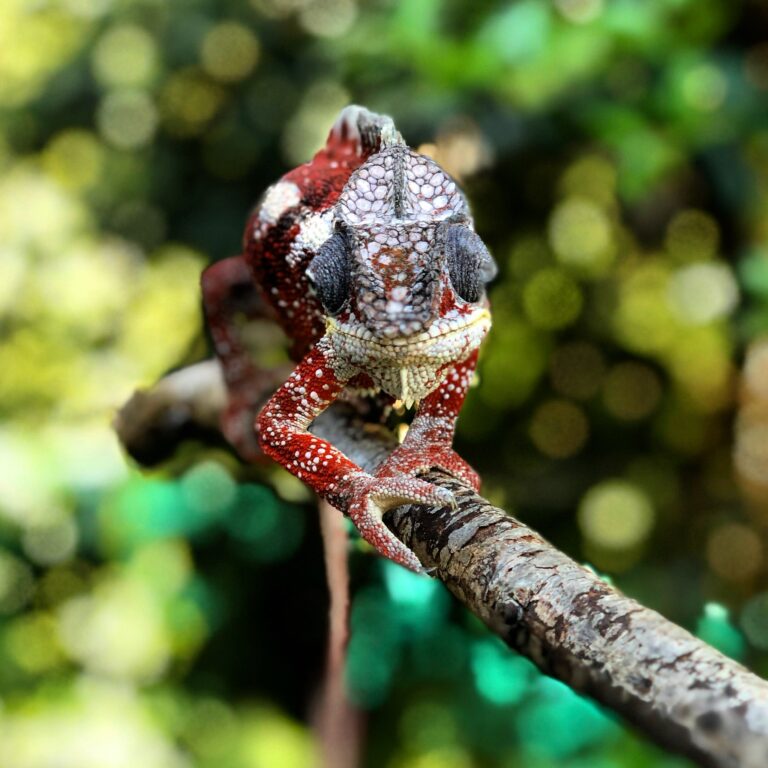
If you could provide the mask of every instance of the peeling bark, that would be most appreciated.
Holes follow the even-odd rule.
[[[768,683],[655,612],[626,597],[546,542],[543,538],[454,479],[434,471],[426,479],[454,490],[459,509],[408,506],[392,511],[385,519],[393,530],[446,585],[453,594],[512,648],[531,659],[541,670],[619,713],[653,741],[710,768],[765,768],[768,764]],[[194,414],[202,410],[210,426],[210,404],[223,402],[221,378],[214,363],[201,363],[188,377],[177,371],[172,387],[166,383],[130,402],[115,419],[119,436],[129,444],[147,446],[147,435],[167,447],[186,433],[168,413]],[[371,472],[396,444],[389,432],[365,424],[348,405],[335,404],[314,423],[313,429]]]

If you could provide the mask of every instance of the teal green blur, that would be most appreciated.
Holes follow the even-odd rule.
[[[135,474],[105,499],[98,516],[98,541],[106,550],[117,554],[133,551],[156,539],[183,537],[191,540],[208,537],[223,532],[250,558],[260,562],[272,562],[281,560],[293,553],[300,542],[303,534],[303,518],[294,505],[280,500],[269,487],[248,483],[237,484],[225,467],[212,460],[205,460],[189,469],[177,479],[150,479]]]
[[[500,266],[489,292],[494,322],[458,425],[456,448],[481,474],[484,496],[529,523],[580,563],[763,676],[768,674],[768,292],[768,22],[763,4],[738,0],[325,0],[2,0],[0,9],[0,767],[43,768],[63,762],[78,768],[303,768],[314,763],[312,713],[324,664],[328,599],[316,504],[306,486],[269,462],[247,467],[222,445],[190,439],[159,467],[141,468],[121,451],[110,423],[132,392],[210,354],[200,308],[199,275],[209,262],[240,252],[244,223],[263,189],[317,150],[341,107],[354,102],[392,115],[409,144],[438,161],[466,190],[478,230]],[[541,674],[459,606],[445,585],[375,558],[348,523],[352,631],[343,678],[350,698],[366,719],[362,765],[374,768],[682,768],[691,764],[663,753],[600,708]],[[255,356],[267,368],[289,361],[281,332],[262,322],[245,328]]]
[[[561,682],[547,678],[540,678],[532,696],[520,713],[516,723],[519,736],[525,750],[531,754],[563,760],[591,746],[604,746],[619,734],[619,726],[595,704],[579,696]],[[567,728],[561,727],[564,722],[569,724]]]
[[[744,636],[733,624],[726,609],[720,604],[710,603],[704,606],[704,610],[696,625],[696,635],[723,653],[738,660],[742,659],[746,650],[746,646]]]
[[[501,642],[494,638],[480,640],[474,643],[471,649],[471,666],[476,687],[481,696],[491,702],[502,705],[516,703],[522,700],[529,692],[531,683],[537,676],[534,665],[523,657],[511,655]]]

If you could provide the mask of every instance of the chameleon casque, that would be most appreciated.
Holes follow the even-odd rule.
[[[243,254],[214,264],[203,273],[202,285],[207,320],[228,388],[229,402],[222,424],[225,435],[245,458],[254,458],[262,450],[352,519],[363,538],[385,556],[416,572],[424,571],[417,558],[382,522],[383,511],[404,503],[455,504],[452,493],[415,476],[436,466],[478,488],[478,474],[451,448],[456,421],[476,364],[478,348],[492,324],[484,286],[497,272],[492,256],[474,230],[467,201],[453,180],[434,161],[409,149],[389,118],[352,105],[342,111],[330,132],[326,144],[311,161],[287,173],[267,190],[246,224]],[[380,399],[387,408],[397,401],[416,410],[404,439],[374,475],[369,475],[331,444],[311,434],[307,428],[325,408],[351,391]],[[252,383],[257,373],[239,332],[238,315],[258,316],[265,303],[290,339],[296,368],[256,415]]]

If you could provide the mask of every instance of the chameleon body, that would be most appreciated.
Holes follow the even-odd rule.
[[[330,132],[326,144],[311,161],[290,172],[268,189],[247,223],[243,255],[215,263],[203,275],[204,302],[215,349],[222,364],[230,398],[223,425],[226,436],[247,459],[263,451],[349,516],[364,538],[383,555],[417,572],[423,570],[417,558],[382,524],[382,513],[391,507],[409,502],[440,506],[453,503],[452,493],[415,477],[418,473],[438,466],[478,488],[478,475],[451,449],[455,424],[475,367],[478,347],[491,326],[484,286],[496,274],[493,260],[473,228],[467,201],[453,180],[433,161],[407,147],[390,119],[352,105],[343,110]],[[307,431],[311,423],[329,405],[351,390],[416,409],[404,440],[374,475],[367,474],[334,446]],[[257,414],[252,394],[257,373],[239,334],[238,313],[254,317],[270,309],[288,336],[297,366]],[[252,299],[254,285],[262,302]]]

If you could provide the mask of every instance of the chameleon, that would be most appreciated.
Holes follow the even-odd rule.
[[[228,404],[221,421],[224,434],[246,460],[264,452],[350,518],[362,537],[382,555],[415,572],[425,572],[420,561],[381,521],[385,510],[406,503],[456,507],[452,492],[419,478],[418,473],[438,467],[479,490],[479,476],[451,447],[457,418],[474,372],[480,344],[492,325],[485,285],[496,275],[496,263],[474,228],[468,202],[454,180],[433,160],[409,148],[391,119],[355,105],[344,108],[331,128],[326,143],[311,160],[289,172],[267,189],[246,223],[242,254],[214,263],[202,273],[202,290],[206,319],[228,390]],[[414,411],[406,436],[372,476],[332,445],[307,431],[315,418],[336,400],[352,394],[379,398],[387,409],[397,405]],[[288,337],[295,368],[260,409],[253,400],[254,383],[259,374],[243,340],[241,316],[258,317],[270,312]]]

